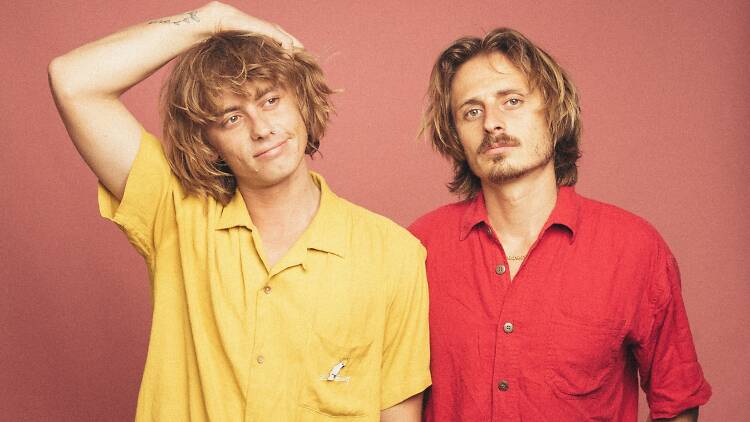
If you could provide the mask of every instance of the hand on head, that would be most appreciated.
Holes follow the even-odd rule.
[[[249,15],[229,5],[216,1],[207,4],[201,8],[205,15],[214,21],[214,32],[236,30],[256,33],[268,36],[279,42],[284,48],[291,49],[300,49],[304,48],[303,44],[296,38],[287,32],[279,25],[265,21]]]

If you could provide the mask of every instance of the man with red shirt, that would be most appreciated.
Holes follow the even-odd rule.
[[[459,38],[441,54],[432,71],[424,129],[439,152],[453,161],[455,178],[448,187],[466,200],[441,207],[420,218],[409,228],[428,249],[427,270],[430,289],[431,363],[433,386],[426,403],[426,421],[635,421],[637,417],[638,373],[650,407],[650,419],[697,421],[698,407],[708,401],[712,391],[698,363],[684,307],[676,262],[665,242],[648,222],[618,208],[579,196],[574,189],[580,132],[580,112],[577,91],[564,71],[544,52],[516,31],[500,27],[483,38]]]

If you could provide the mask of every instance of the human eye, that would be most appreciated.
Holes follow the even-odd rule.
[[[483,111],[479,108],[471,108],[464,112],[464,119],[469,120],[474,120],[480,117]]]
[[[510,98],[504,103],[507,105],[511,108],[515,108],[520,107],[523,102],[520,98],[517,98],[513,97],[515,98]]]
[[[235,114],[236,115],[231,115],[224,120],[223,125],[225,127],[229,127],[234,125],[238,123],[240,119],[240,116]]]
[[[268,107],[273,107],[277,105],[280,101],[281,99],[279,95],[273,95],[266,98],[264,106]]]

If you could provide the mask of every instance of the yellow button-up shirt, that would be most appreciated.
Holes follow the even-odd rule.
[[[120,226],[147,263],[152,283],[154,307],[151,338],[138,401],[137,421],[310,421],[336,419],[378,420],[381,409],[388,408],[425,389],[430,384],[427,310],[428,299],[424,266],[425,251],[418,241],[398,225],[334,195],[320,175],[311,175],[321,191],[320,207],[308,228],[282,259],[270,267],[266,264],[261,240],[239,191],[225,207],[207,196],[186,196],[168,164],[159,141],[145,132],[121,202],[100,185],[99,192],[100,213]]]

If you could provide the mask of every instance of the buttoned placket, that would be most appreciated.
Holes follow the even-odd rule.
[[[518,402],[520,393],[517,382],[520,372],[520,364],[522,344],[523,328],[512,318],[522,313],[527,308],[523,301],[523,295],[518,292],[524,285],[524,281],[527,277],[529,264],[533,253],[551,225],[547,224],[542,229],[538,237],[530,247],[512,282],[509,273],[504,274],[509,284],[502,306],[499,310],[498,329],[496,335],[496,342],[495,361],[493,367],[493,378],[497,385],[493,390],[492,421],[519,421]],[[497,237],[491,232],[492,238],[499,248],[503,262],[507,267],[507,257]]]
[[[256,362],[258,367],[262,366],[266,360],[263,348],[267,335],[267,328],[269,325],[267,321],[269,317],[267,310],[269,305],[269,301],[272,300],[271,294],[273,290],[271,286],[271,277],[267,277],[263,283],[261,288],[256,292],[256,306],[255,339],[253,353],[256,357]]]
[[[518,401],[519,393],[517,380],[519,373],[519,361],[521,344],[519,336],[523,334],[513,321],[513,317],[523,305],[517,302],[520,297],[516,292],[522,284],[523,280],[522,274],[526,260],[521,265],[515,277],[511,282],[508,261],[502,245],[491,227],[487,225],[485,231],[491,242],[497,249],[496,257],[497,261],[494,270],[495,275],[499,283],[503,283],[503,294],[498,303],[495,339],[495,359],[493,363],[493,378],[494,382],[491,417],[492,421],[513,421],[519,419],[518,410]],[[536,242],[530,249],[527,256],[531,254]]]
[[[254,291],[248,293],[250,303],[255,303],[248,309],[254,309],[254,318],[252,323],[248,325],[248,329],[252,331],[251,335],[253,339],[248,359],[249,366],[248,379],[245,396],[250,397],[264,391],[268,386],[259,381],[269,378],[264,373],[273,372],[278,362],[279,357],[269,354],[268,343],[276,334],[269,331],[274,325],[270,319],[275,317],[271,314],[271,301],[277,300],[278,292],[273,288],[280,274],[289,268],[300,264],[296,262],[290,263],[285,255],[274,267],[270,268],[266,265],[266,274],[252,274],[248,268],[243,267],[243,275],[246,286],[256,286]],[[245,407],[245,421],[257,420],[261,403],[252,400],[248,400]],[[260,243],[254,230],[251,236],[255,245],[255,253],[260,254]],[[247,249],[243,248],[241,254],[253,254],[252,245],[248,245]],[[249,258],[243,256],[243,262],[247,262]],[[254,281],[246,278],[256,279]]]
[[[268,332],[271,325],[268,322],[270,317],[268,313],[270,301],[275,299],[272,276],[266,276],[255,292],[255,323],[253,329],[253,335],[252,350],[248,358],[250,366],[249,375],[245,397],[250,398],[262,391],[267,386],[259,385],[260,380],[268,378],[262,374],[273,370],[274,366],[279,363],[275,361],[277,356],[269,355],[265,349],[268,339],[274,334]],[[263,412],[259,407],[260,402],[248,399],[245,406],[245,421],[252,421],[259,420],[259,414]]]
[[[252,397],[251,391],[262,391],[262,386],[258,386],[259,380],[264,378],[262,374],[273,362],[269,360],[275,356],[267,356],[264,351],[267,335],[266,330],[268,326],[267,304],[272,288],[270,275],[253,273],[247,265],[243,265],[243,276],[245,286],[254,286],[254,289],[247,292],[247,302],[256,306],[248,305],[247,310],[254,313],[251,318],[249,312],[247,328],[251,337],[251,348],[247,357],[249,368],[245,394],[245,398]],[[255,231],[250,230],[251,238],[254,245],[242,245],[240,256],[244,264],[250,261],[250,254],[257,253],[260,257],[259,240]],[[256,420],[259,410],[258,404],[251,400],[247,400],[245,407],[245,421],[251,421]]]

